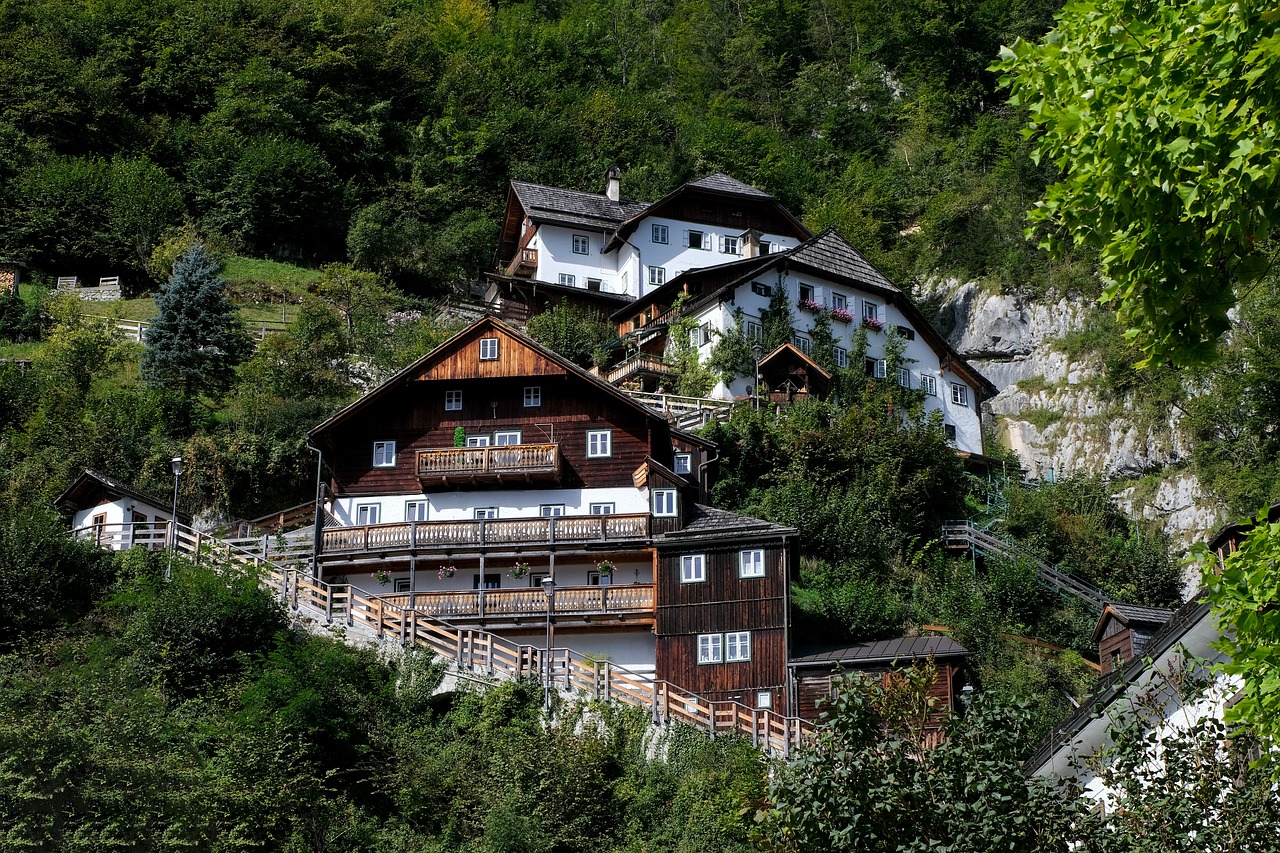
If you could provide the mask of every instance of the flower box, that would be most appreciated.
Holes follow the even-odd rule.
[[[816,313],[824,310],[824,306],[822,304],[811,299],[803,299],[798,302],[798,306],[800,309]]]
[[[852,313],[846,309],[842,308],[833,308],[830,313],[835,320],[846,323],[851,323],[853,319]]]
[[[874,331],[882,331],[884,327],[884,322],[878,318],[872,317],[864,317],[862,323],[864,327]]]

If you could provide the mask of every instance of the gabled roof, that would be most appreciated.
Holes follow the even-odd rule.
[[[898,288],[859,252],[832,229],[828,229],[810,240],[784,253],[795,263],[807,266],[826,274],[833,274],[890,293],[903,293]]]
[[[357,400],[312,429],[307,435],[314,439],[355,416],[373,403],[410,382],[426,375],[460,346],[486,331],[499,332],[530,350],[544,363],[585,381],[606,396],[660,424],[672,434],[688,441],[709,447],[714,445],[705,439],[677,430],[669,425],[663,416],[551,350],[544,347],[512,327],[493,317],[485,317],[473,323]]]
[[[785,354],[791,358],[802,363],[818,375],[826,379],[831,379],[831,374],[820,366],[791,343],[784,343],[767,355],[760,359],[759,364],[761,372],[774,360]]]
[[[612,230],[628,219],[641,213],[651,205],[647,203],[625,200],[614,201],[604,194],[590,193],[517,181],[513,181],[510,187],[528,216],[536,222],[545,221],[576,225],[582,225],[596,229],[607,228]]]
[[[721,535],[731,532],[738,536],[775,536],[788,537],[796,535],[795,529],[763,520],[700,504],[695,503],[683,528],[663,535],[661,540],[679,540],[702,537],[709,535]]]
[[[1260,512],[1259,514],[1224,527],[1209,541],[1209,550],[1218,551],[1230,542],[1234,542],[1238,546],[1239,540],[1260,522]],[[1274,503],[1268,509],[1265,521],[1272,524],[1280,520],[1280,503]]]
[[[1110,602],[1104,608],[1093,633],[1093,639],[1095,643],[1100,640],[1107,622],[1115,618],[1128,627],[1160,627],[1172,617],[1174,611],[1167,608],[1159,608]]]
[[[169,499],[150,495],[135,489],[114,478],[91,469],[85,469],[54,502],[55,507],[70,509],[74,511],[95,506],[103,494],[115,498],[128,498],[149,506],[162,509],[170,505]],[[179,513],[179,518],[190,518],[185,513]]]
[[[962,657],[970,655],[969,651],[951,638],[942,636],[925,636],[921,637],[905,637],[813,651],[792,657],[788,665],[795,668],[843,665],[855,666],[926,658],[932,655],[936,658]]]
[[[705,177],[687,184],[686,186],[695,188],[712,190],[717,192],[751,196],[768,199],[772,199],[772,196],[757,188],[741,182],[721,172],[716,172]]]

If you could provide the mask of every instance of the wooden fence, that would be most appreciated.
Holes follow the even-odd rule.
[[[308,612],[330,624],[335,622],[431,651],[452,662],[458,669],[497,678],[531,678],[545,685],[604,701],[613,701],[645,709],[655,725],[677,721],[705,731],[712,738],[724,732],[750,736],[754,745],[775,755],[788,756],[795,747],[813,736],[812,724],[795,717],[785,717],[773,711],[750,708],[736,702],[710,700],[644,674],[564,648],[542,649],[512,642],[482,630],[458,627],[403,605],[392,597],[371,596],[347,584],[328,584],[298,570],[181,525],[161,524],[159,533],[180,552],[198,564],[247,566],[259,571],[262,584],[276,591],[290,609]],[[75,537],[118,548],[136,539],[140,527],[154,537],[158,524],[125,524],[87,526],[71,532]]]

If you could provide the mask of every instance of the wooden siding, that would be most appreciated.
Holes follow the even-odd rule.
[[[959,665],[953,661],[937,661],[937,676],[927,695],[937,703],[926,724],[927,729],[935,730],[943,727],[949,714],[954,713],[958,706],[959,690],[963,683]],[[819,701],[834,696],[833,680],[835,674],[828,669],[817,671],[810,669],[797,671],[796,676],[797,715],[804,719],[814,721],[818,720],[823,706],[819,706]],[[906,666],[892,667],[887,664],[878,664],[865,667],[844,667],[846,673],[859,672],[876,682],[887,683],[894,672],[902,670]]]
[[[490,379],[508,377],[542,378],[565,375],[569,373],[563,366],[523,343],[500,327],[481,325],[455,340],[444,351],[440,351],[411,377],[421,381],[437,380],[454,381],[469,379]],[[481,338],[497,338],[499,342],[498,358],[491,360],[480,360],[480,342]]]
[[[1113,669],[1113,662],[1118,654],[1122,665],[1134,657],[1132,632],[1126,629],[1110,633],[1099,642],[1099,653],[1100,675],[1105,676],[1110,674]],[[1119,620],[1113,620],[1113,624],[1119,624]]]
[[[785,681],[787,655],[785,630],[781,628],[765,630],[751,630],[751,660],[742,662],[707,664],[698,664],[698,637],[696,633],[666,636],[659,634],[656,643],[656,669],[658,677],[679,685],[692,692],[714,695],[718,698],[740,697],[736,700],[756,708],[756,692],[768,689],[775,691],[774,710],[784,714],[782,688]],[[717,633],[748,629],[725,625]]]

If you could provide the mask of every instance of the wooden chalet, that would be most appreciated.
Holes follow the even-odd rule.
[[[549,613],[554,642],[706,694],[741,696],[745,705],[783,710],[788,648],[788,579],[795,574],[794,530],[702,506],[710,443],[673,428],[664,417],[495,319],[486,317],[310,432],[330,473],[323,503],[336,524],[320,532],[317,565],[322,581],[340,579],[425,617],[482,628],[529,645],[541,644]],[[543,587],[544,577],[554,584],[550,602]]]
[[[1104,678],[1123,668],[1126,663],[1141,658],[1150,639],[1172,616],[1174,611],[1166,608],[1158,608],[1110,602],[1104,608],[1093,634],[1093,641],[1098,647],[1100,674]]]
[[[784,405],[810,398],[826,398],[833,376],[792,344],[786,342],[759,361],[759,382],[762,387],[755,389],[755,394],[763,394],[765,399],[777,404]]]

